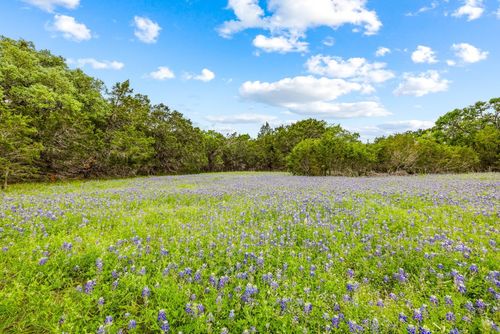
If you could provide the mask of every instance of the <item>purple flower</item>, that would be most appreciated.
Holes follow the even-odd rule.
[[[45,265],[47,263],[48,259],[48,257],[43,257],[39,260],[38,264],[41,265]]]
[[[148,286],[145,286],[142,291],[142,297],[144,298],[148,298],[150,295],[150,288],[149,290]]]
[[[432,332],[428,329],[424,327],[420,327],[419,329],[419,333],[422,334],[431,334]]]
[[[305,314],[309,314],[312,310],[312,304],[308,302],[304,304],[304,312]]]
[[[163,322],[167,320],[166,314],[164,309],[160,309],[162,310],[159,310],[157,318],[159,322]]]
[[[135,320],[131,319],[128,324],[128,329],[135,329],[137,326],[137,322]]]
[[[170,326],[168,321],[167,320],[163,320],[161,325],[161,329],[164,333],[168,333],[170,330]]]
[[[93,280],[89,280],[85,285],[84,290],[86,294],[90,294],[92,293],[94,288],[96,284],[97,283]]]
[[[99,273],[100,272],[101,272],[103,268],[103,262],[101,258],[98,258],[96,261],[96,267]]]
[[[476,307],[481,310],[485,309],[486,307],[486,305],[482,299],[478,299],[475,304],[476,304]]]
[[[423,316],[421,310],[417,309],[415,309],[414,312],[413,319],[419,322],[421,322],[423,320]]]
[[[407,333],[410,334],[414,334],[418,333],[416,331],[416,327],[412,325],[408,325],[407,328]]]
[[[187,303],[185,307],[185,311],[188,315],[192,316],[194,315],[194,311],[192,309],[192,305],[191,303]]]
[[[356,322],[350,320],[347,322],[349,329],[349,331],[352,333],[358,333],[363,332],[364,329],[363,326],[357,324]]]
[[[105,321],[105,325],[109,325],[112,324],[113,320],[113,317],[109,315],[107,317],[106,315]]]
[[[338,328],[340,323],[340,319],[338,315],[334,315],[336,316],[333,316],[331,321],[332,325],[334,328]]]

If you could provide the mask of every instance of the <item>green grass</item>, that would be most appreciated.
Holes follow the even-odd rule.
[[[161,332],[162,321],[158,321],[158,312],[164,309],[171,333],[237,333],[257,331],[261,333],[320,333],[332,330],[347,332],[354,322],[366,332],[406,332],[409,325],[425,328],[435,333],[448,333],[456,327],[462,333],[493,332],[500,322],[498,296],[499,245],[500,179],[499,174],[366,178],[317,178],[293,177],[283,173],[219,173],[203,175],[72,182],[51,184],[21,184],[12,186],[0,199],[0,324],[0,333],[95,333],[102,326],[104,332],[149,333]],[[91,292],[80,291],[91,279],[96,284]],[[422,322],[413,319],[416,309],[423,309]],[[259,290],[247,299],[244,291],[253,287]],[[227,276],[227,283],[222,287],[212,282]],[[137,323],[136,329],[127,329],[132,319]],[[455,321],[445,319],[448,312],[453,312]],[[405,274],[404,282],[396,277],[400,270]],[[451,296],[454,305],[446,304],[445,296]],[[149,297],[141,295],[145,287],[150,289]],[[407,323],[400,321],[400,313],[408,317]],[[284,299],[288,300],[285,310],[279,304]],[[113,322],[105,324],[106,316],[112,316]],[[336,328],[335,317],[343,318]],[[438,304],[431,302],[431,296],[437,297]],[[71,250],[62,246],[71,242]],[[461,283],[467,291],[458,291]],[[486,305],[477,307],[479,299]],[[197,311],[201,303],[205,311]],[[102,260],[102,270],[96,265]]]

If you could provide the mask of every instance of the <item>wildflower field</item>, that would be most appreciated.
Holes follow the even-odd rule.
[[[355,178],[333,177],[298,177],[277,173],[229,173],[217,174],[140,178],[120,180],[16,185],[0,197],[0,333],[324,333],[328,332],[377,333],[490,333],[499,332],[500,264],[500,174]]]

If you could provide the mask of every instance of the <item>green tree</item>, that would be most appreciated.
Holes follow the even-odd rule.
[[[17,181],[26,180],[37,176],[38,171],[35,165],[36,159],[38,159],[43,148],[41,144],[33,141],[32,137],[36,134],[36,129],[30,126],[28,117],[20,115],[15,115],[5,110],[1,104],[0,107],[0,172],[2,176],[2,189],[6,189],[8,184],[9,180],[15,180]],[[1,93],[0,100],[2,100]]]

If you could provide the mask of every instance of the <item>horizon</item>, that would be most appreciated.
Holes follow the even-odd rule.
[[[157,0],[148,0],[123,3],[116,1],[99,2],[88,0],[10,0],[0,3],[0,32],[8,38],[31,40],[40,49],[46,49],[65,58],[71,68],[81,68],[88,74],[104,81],[107,86],[129,79],[135,91],[149,96],[154,104],[163,102],[192,120],[194,125],[206,130],[247,133],[254,137],[265,122],[274,127],[309,118],[321,119],[359,133],[364,141],[393,133],[431,127],[436,119],[447,112],[498,95],[496,81],[500,63],[498,55],[500,47],[490,35],[500,28],[500,1],[493,0],[439,1],[417,1],[388,5],[380,1],[315,0],[311,1],[272,0],[268,1],[244,0],[217,1],[181,0],[167,3]]]

